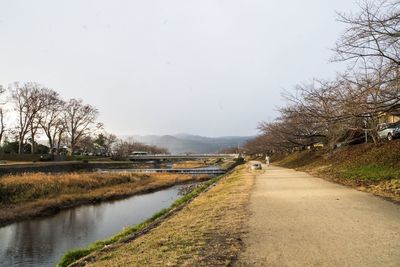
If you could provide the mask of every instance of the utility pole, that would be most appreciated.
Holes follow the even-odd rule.
[[[368,120],[364,119],[364,123],[365,133],[365,143],[368,143],[368,139],[367,128],[367,121]]]

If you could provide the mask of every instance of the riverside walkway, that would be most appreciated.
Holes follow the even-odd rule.
[[[256,181],[250,201],[250,216],[248,224],[248,234],[244,240],[245,249],[234,266],[400,266],[400,206],[372,195],[314,177],[305,173],[274,166],[270,166],[256,177]]]

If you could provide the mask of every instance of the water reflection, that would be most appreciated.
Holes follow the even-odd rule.
[[[178,198],[179,187],[175,187],[148,194],[132,197],[128,199],[89,206],[86,206],[63,211],[54,216],[17,223],[4,227],[0,228],[0,266],[54,266],[64,252],[73,248],[83,247],[97,240],[106,238],[122,230],[123,227],[139,223],[161,209],[170,206],[173,201]]]

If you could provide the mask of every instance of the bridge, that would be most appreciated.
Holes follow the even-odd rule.
[[[218,168],[211,168],[207,167],[209,168],[205,168],[183,169],[110,169],[106,170],[102,169],[97,170],[102,173],[165,173],[186,174],[209,174],[214,175],[225,174],[226,170]]]
[[[180,155],[164,154],[149,154],[145,155],[132,155],[128,156],[128,159],[132,161],[157,161],[178,160],[191,160],[202,159],[217,158],[226,159],[230,158],[234,159],[239,157],[239,154],[184,154]]]

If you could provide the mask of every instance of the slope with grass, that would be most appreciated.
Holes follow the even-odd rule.
[[[378,145],[368,144],[363,144],[341,148],[335,150],[330,152],[321,151],[309,151],[309,150],[293,153],[276,162],[277,165],[285,167],[298,169],[312,173],[326,179],[343,184],[355,187],[360,190],[367,191],[386,198],[396,201],[400,201],[400,140],[396,140]]]
[[[228,265],[238,256],[242,243],[241,238],[244,231],[244,223],[248,215],[246,207],[254,180],[254,173],[249,170],[248,166],[241,165],[230,174],[223,177],[216,186],[201,194],[178,212],[162,221],[159,225],[145,234],[124,242],[120,241],[110,246],[102,246],[102,249],[96,249],[91,255],[71,266],[187,266],[196,265],[213,266]]]
[[[206,167],[210,166],[210,163],[205,161],[197,160],[193,160],[189,161],[185,161],[173,163],[172,168],[177,169],[187,168],[189,169]]]

